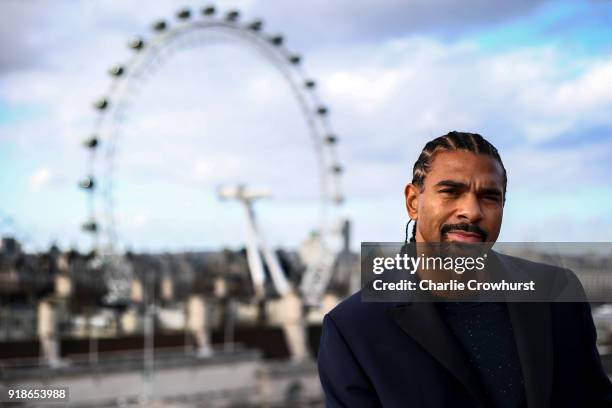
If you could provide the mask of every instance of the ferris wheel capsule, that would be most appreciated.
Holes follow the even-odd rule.
[[[94,233],[98,231],[98,225],[96,221],[95,220],[91,220],[82,224],[82,229],[87,232]]]
[[[327,135],[325,140],[326,142],[327,143],[331,145],[331,144],[335,144],[338,142],[338,138],[336,135],[330,134],[331,135]]]
[[[260,20],[255,20],[247,26],[250,30],[256,31],[260,31],[263,25],[263,22]]]
[[[283,44],[284,39],[282,35],[275,35],[270,38],[270,42],[274,45],[279,46]]]
[[[202,14],[206,16],[210,16],[214,15],[214,14],[216,10],[214,6],[208,6],[202,9]]]
[[[99,110],[104,110],[108,107],[109,103],[108,99],[106,98],[102,98],[94,102],[94,107]]]
[[[111,76],[118,77],[124,74],[125,68],[121,65],[116,65],[112,67],[108,71]]]
[[[165,31],[167,28],[167,23],[163,20],[159,20],[152,24],[152,26],[153,30],[158,32]]]
[[[88,176],[84,178],[79,182],[79,187],[86,190],[90,190],[94,188],[95,184],[94,179],[90,176]]]
[[[233,22],[234,22],[238,19],[240,14],[238,11],[235,10],[229,11],[226,16],[226,21]]]
[[[136,37],[131,40],[128,43],[129,48],[136,50],[142,50],[144,47],[145,43],[143,39],[139,37]]]
[[[190,18],[191,16],[191,12],[190,10],[185,8],[180,10],[176,13],[176,17],[181,20],[186,20]]]
[[[97,147],[99,142],[97,137],[95,135],[83,141],[83,144],[86,148],[93,149]]]

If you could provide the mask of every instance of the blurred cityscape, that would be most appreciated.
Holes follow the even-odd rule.
[[[308,306],[294,289],[281,295],[266,266],[266,282],[262,297],[257,296],[248,264],[248,250],[149,254],[128,252],[119,260],[102,262],[97,254],[51,248],[43,253],[25,253],[15,238],[3,237],[0,248],[0,380],[4,386],[21,384],[70,387],[70,407],[122,406],[197,407],[316,407],[325,405],[315,363],[323,315],[343,298],[359,289],[359,255],[349,250],[349,223],[344,227],[346,243],[333,263],[333,272],[318,306]],[[611,255],[590,255],[565,256],[564,264],[577,273],[590,297],[612,292],[612,280],[603,271],[610,270]],[[315,237],[311,237],[296,252],[277,250],[275,254],[291,287],[299,287],[307,269],[304,261]],[[593,304],[599,346],[606,369],[612,373],[612,308],[605,304]],[[551,262],[551,255],[527,247],[517,255],[528,259]],[[126,296],[108,296],[124,283]]]
[[[0,375],[3,384],[27,383],[70,386],[71,406],[126,406],[164,402],[165,406],[276,406],[320,406],[323,400],[313,359],[316,355],[322,315],[353,290],[359,273],[359,256],[345,248],[336,259],[332,278],[319,307],[306,307],[293,291],[280,297],[272,284],[266,285],[264,298],[256,300],[248,265],[246,250],[192,253],[152,254],[127,253],[119,265],[101,265],[96,255],[50,248],[46,253],[26,254],[15,239],[4,237],[0,249]],[[298,253],[277,250],[276,254],[291,285],[297,287],[306,269]],[[108,278],[110,270],[119,268],[129,279],[128,297],[109,300]]]

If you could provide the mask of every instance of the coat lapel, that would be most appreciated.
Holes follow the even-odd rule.
[[[398,305],[388,309],[389,315],[399,326],[402,330],[408,334],[463,384],[482,407],[488,406],[487,399],[482,385],[463,350],[456,340],[454,336],[442,319],[433,303],[429,302],[416,302]]]
[[[507,303],[513,328],[515,340],[522,368],[528,407],[549,407],[552,389],[552,375],[553,353],[550,303]]]
[[[550,407],[550,402],[552,390],[553,368],[553,349],[551,307],[550,302],[507,302],[508,310],[513,329],[517,350],[521,364],[528,407]],[[530,281],[529,270],[519,270],[505,255],[494,253],[493,261],[498,263],[498,269],[507,279],[517,281]]]
[[[546,408],[550,407],[553,373],[553,352],[552,327],[550,303],[544,302],[508,302],[507,306],[513,329],[517,350],[521,364],[528,407]],[[431,301],[400,303],[388,309],[390,317],[408,334],[460,381],[470,392],[481,406],[488,406],[487,397],[481,382],[463,350]],[[501,264],[503,272],[514,278],[528,276],[526,271],[519,271],[511,265],[504,261],[503,257],[496,253],[494,259]]]

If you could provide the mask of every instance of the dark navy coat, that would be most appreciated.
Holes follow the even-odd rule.
[[[327,407],[344,407],[351,408],[374,407],[397,408],[490,407],[486,393],[479,378],[464,352],[437,311],[435,304],[422,302],[382,303],[361,301],[361,292],[357,292],[342,302],[325,316],[318,357],[319,375],[325,392]],[[603,369],[596,346],[596,333],[588,303],[582,302],[569,303],[544,302],[540,303],[507,303],[524,379],[528,408],[579,408],[612,407],[612,385]],[[523,269],[531,267],[532,262],[518,265]]]

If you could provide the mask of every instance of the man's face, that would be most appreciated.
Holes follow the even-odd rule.
[[[435,154],[429,172],[426,176],[423,190],[411,184],[407,185],[405,191],[407,209],[412,219],[418,220],[416,238],[417,242],[495,242],[499,234],[502,220],[504,199],[503,184],[503,170],[500,164],[491,156],[459,150],[457,151],[442,151]]]

